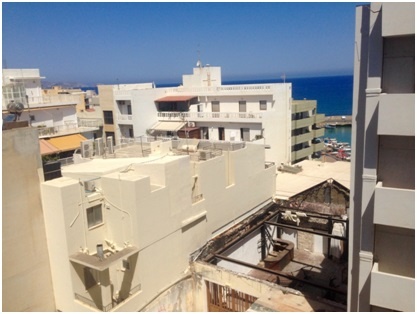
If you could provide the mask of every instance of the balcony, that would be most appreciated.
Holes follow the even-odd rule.
[[[315,120],[314,116],[312,117],[297,120],[293,120],[292,123],[292,130],[300,128],[312,126],[315,122]]]
[[[94,122],[91,121],[83,123],[80,125],[75,121],[65,121],[65,125],[54,126],[50,127],[38,127],[39,138],[52,137],[64,136],[65,135],[80,133],[98,130],[100,122],[98,120]]]
[[[415,94],[381,94],[380,98],[378,114],[378,129],[377,131],[378,135],[415,136]]]
[[[313,154],[314,151],[313,146],[296,151],[292,152],[292,153],[291,157],[292,161],[301,159],[309,156]]]
[[[316,144],[312,144],[313,150],[315,152],[321,152],[324,148],[324,143],[318,143]]]
[[[323,114],[316,114],[314,117],[314,123],[316,124],[320,124],[325,123],[325,115]],[[324,134],[324,129],[323,131],[323,136]]]
[[[28,101],[29,105],[30,108],[35,107],[47,107],[51,106],[68,105],[73,105],[77,104],[80,100],[80,95],[62,94],[58,94],[60,95],[46,95],[35,97],[28,97]]]
[[[292,145],[300,144],[306,142],[310,141],[315,137],[312,131],[307,133],[295,136],[292,137]]]
[[[391,309],[396,311],[413,312],[415,311],[415,278],[396,275],[379,271],[378,263],[375,262],[371,273],[371,281],[370,304],[376,306]]]
[[[230,113],[226,112],[158,112],[158,121],[183,121],[206,122],[246,122],[253,123],[255,122],[260,123],[262,119],[262,113],[233,112]]]
[[[393,188],[389,187],[383,187],[383,182],[378,182],[375,189],[374,223],[376,224],[392,226],[411,229],[415,229],[415,190]]]
[[[117,123],[120,124],[129,124],[129,125],[133,124],[133,115],[129,114],[117,114]]]
[[[293,100],[292,105],[292,113],[297,113],[304,112],[312,110],[317,107],[317,102],[314,100],[301,100],[299,101]]]

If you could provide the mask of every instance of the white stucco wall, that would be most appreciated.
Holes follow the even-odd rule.
[[[2,173],[2,288],[2,310],[20,312],[42,312],[55,310],[55,303],[51,275],[50,263],[46,241],[46,234],[40,197],[39,185],[43,178],[42,165],[40,155],[37,130],[29,128],[20,128],[11,130],[3,131],[2,146],[2,160],[3,164]]]
[[[189,254],[195,251],[210,239],[215,231],[260,204],[271,198],[275,191],[275,167],[265,169],[263,147],[255,144],[247,144],[246,148],[226,153],[219,157],[202,162],[190,162],[189,156],[155,156],[143,159],[135,158],[112,160],[93,160],[83,164],[66,167],[62,174],[66,177],[47,182],[42,185],[42,195],[47,221],[48,239],[54,239],[47,243],[51,252],[52,271],[55,290],[57,294],[57,309],[65,311],[79,310],[79,303],[74,300],[73,293],[80,294],[87,298],[96,296],[92,291],[86,293],[75,267],[68,262],[68,256],[86,247],[91,254],[95,252],[97,243],[103,243],[106,247],[105,240],[113,242],[117,247],[122,248],[126,245],[133,245],[139,249],[138,257],[130,260],[135,263],[131,281],[131,288],[140,285],[140,291],[118,306],[116,310],[137,310],[148,303],[154,296],[184,276],[189,263]],[[103,202],[103,224],[89,231],[86,225],[86,208]],[[120,261],[109,268],[110,284],[113,292],[122,289],[123,276]],[[78,178],[84,179],[97,177],[98,193],[94,196],[84,197],[84,192]],[[202,200],[192,204],[193,183],[203,196]],[[102,298],[106,297],[104,292]]]

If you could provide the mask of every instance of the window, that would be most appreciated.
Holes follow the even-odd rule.
[[[262,100],[258,103],[260,103],[260,110],[267,110],[267,102],[268,101]]]
[[[129,136],[130,138],[134,138],[134,135],[133,128],[129,128]]]
[[[105,124],[114,124],[113,119],[113,112],[111,111],[103,111],[104,119]]]
[[[239,112],[246,112],[246,101],[239,101]]]
[[[212,101],[212,112],[220,112],[220,102],[218,101]]]
[[[87,209],[87,216],[88,228],[92,228],[102,223],[103,222],[102,211],[102,205],[101,204],[88,208]]]

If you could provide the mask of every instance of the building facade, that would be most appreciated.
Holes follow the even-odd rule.
[[[207,240],[254,212],[270,201],[275,191],[275,165],[265,163],[264,147],[250,143],[239,143],[202,141],[196,150],[192,150],[187,139],[175,141],[154,141],[152,153],[146,157],[126,158],[98,158],[83,160],[79,163],[62,168],[63,177],[42,183],[41,190],[56,306],[59,311],[138,311],[162,291],[187,276],[190,254],[205,244]]]
[[[356,23],[354,77],[354,97],[352,137],[352,167],[350,211],[349,286],[348,311],[415,311],[415,7],[414,3],[372,3],[371,5],[359,6],[356,11]]]
[[[41,84],[41,80],[45,77],[41,77],[39,69],[2,69],[3,78],[2,103],[2,113],[4,119],[9,113],[8,105],[13,104],[21,104],[22,109],[18,120],[27,121],[30,126],[38,128],[40,137],[51,137],[77,133],[84,133],[98,131],[101,123],[100,119],[95,118],[93,121],[79,125],[77,117],[76,107],[83,103],[84,95],[65,93],[61,93],[56,89],[43,91]]]
[[[316,101],[292,101],[291,83],[271,84],[256,84],[222,85],[221,67],[200,66],[193,69],[193,74],[183,76],[181,86],[173,88],[156,88],[151,84],[126,88],[122,85],[106,86],[99,87],[99,96],[103,91],[103,102],[110,108],[104,114],[109,116],[107,129],[114,133],[117,144],[126,138],[132,138],[146,133],[153,136],[175,136],[215,140],[256,142],[265,146],[267,159],[278,164],[282,163],[287,164],[310,157],[324,147],[313,140],[324,135],[324,131],[316,128],[316,123],[324,122],[324,115],[316,115]]]

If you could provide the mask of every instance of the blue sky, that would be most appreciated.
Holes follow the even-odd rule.
[[[280,78],[283,72],[292,77],[353,74],[353,59],[356,3],[187,3],[105,3],[34,3],[2,2],[2,51],[3,67],[14,68],[38,68],[48,81],[74,81],[86,84],[147,82],[168,83],[181,81],[182,74],[190,74],[198,59],[198,50],[203,64],[222,67],[223,80],[232,79]]]

